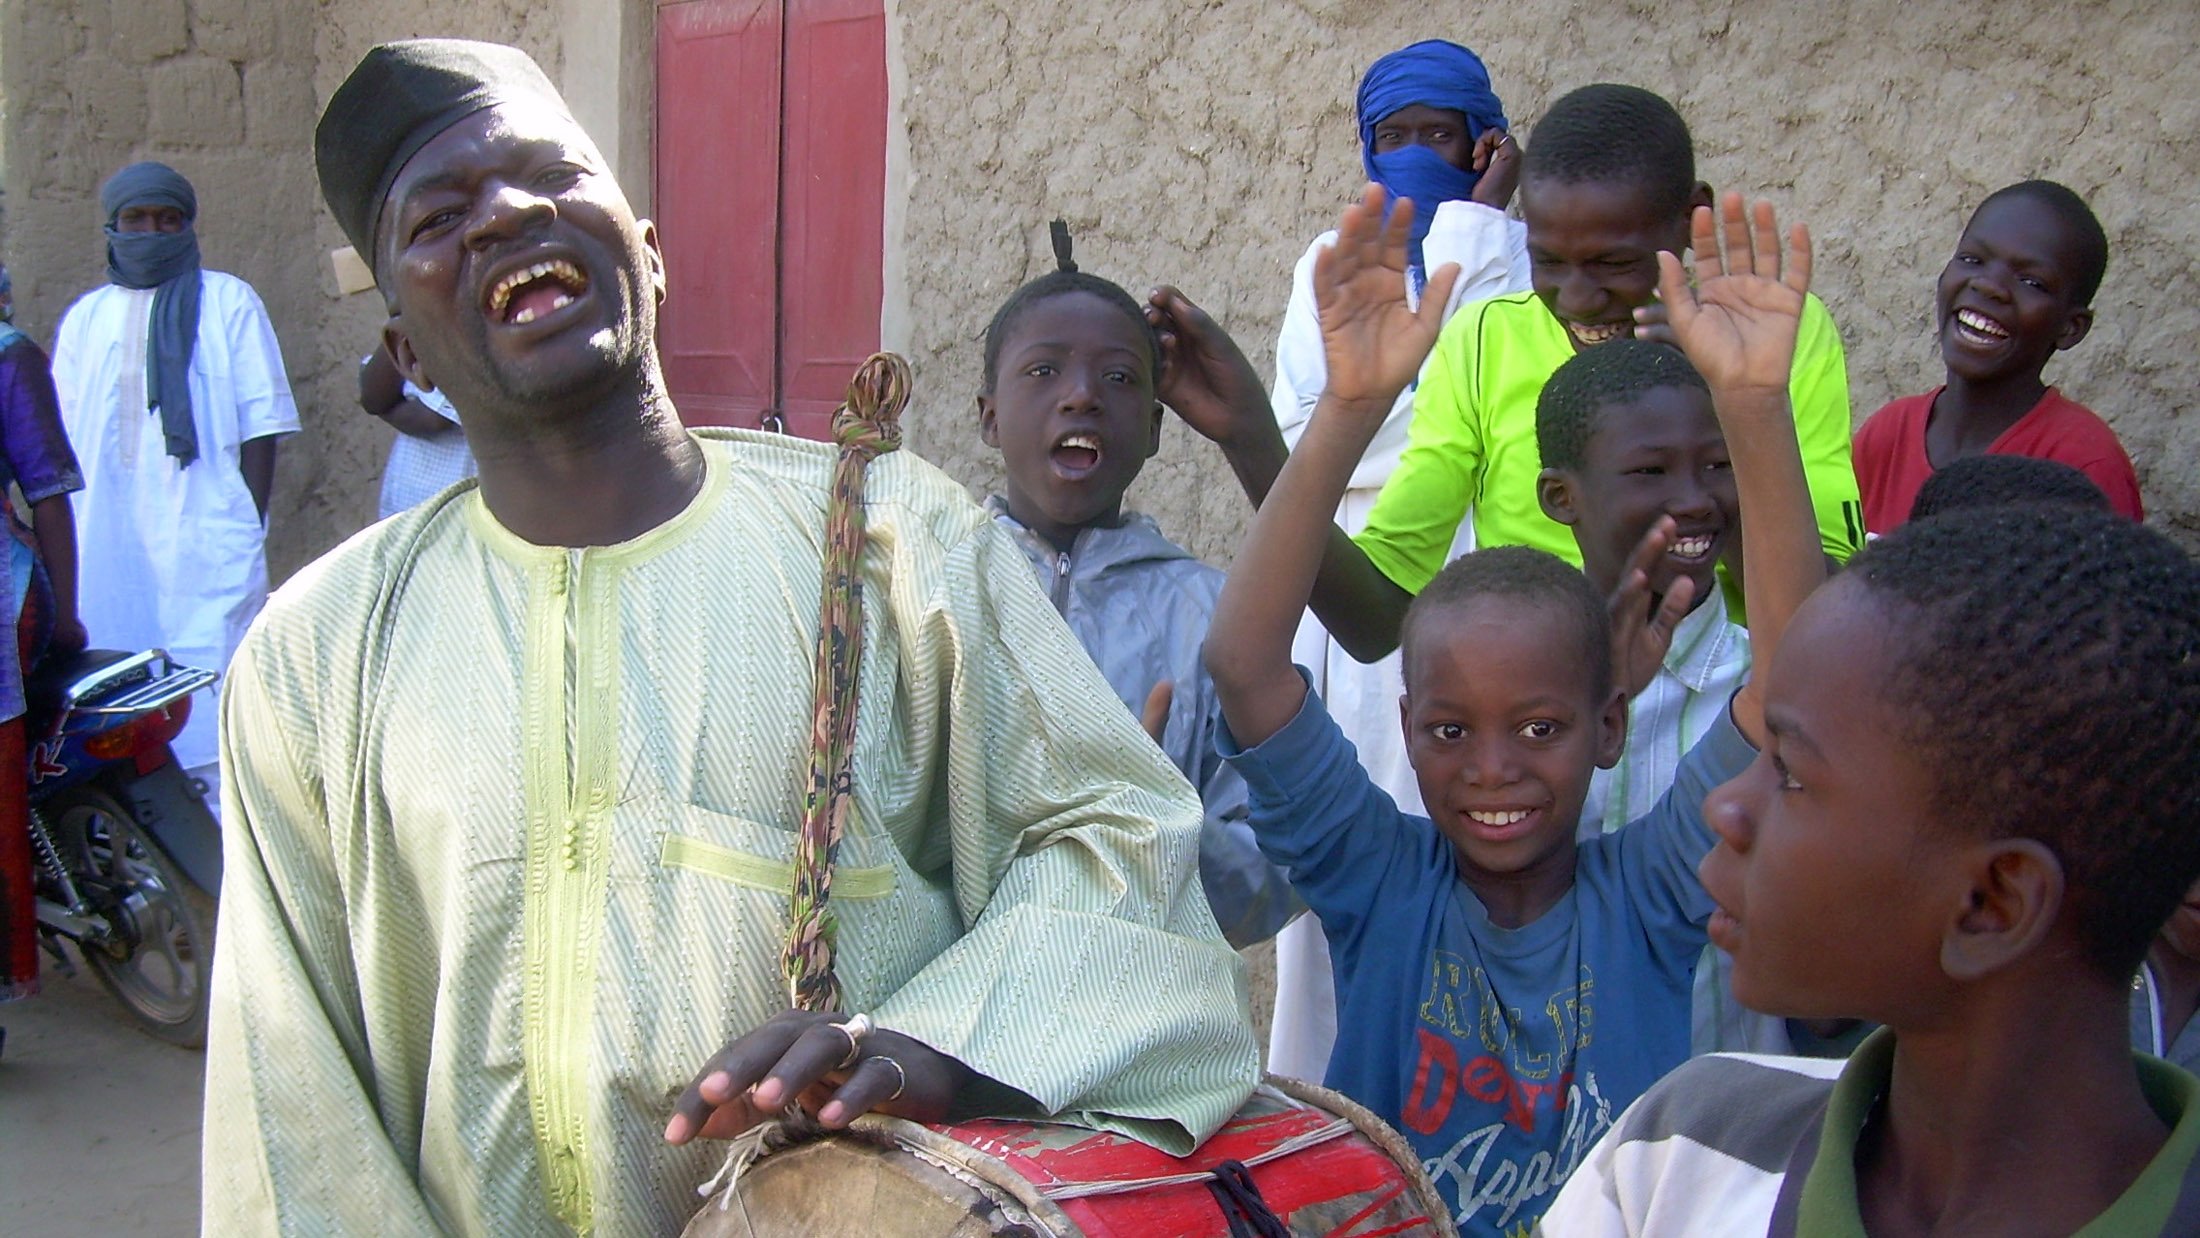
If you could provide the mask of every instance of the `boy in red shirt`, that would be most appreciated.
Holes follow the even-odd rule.
[[[1958,459],[1987,453],[2053,459],[2081,470],[2107,494],[2113,510],[2135,521],[2144,517],[2133,465],[2113,431],[2097,415],[2042,382],[2042,370],[2055,353],[2077,346],[2093,324],[2091,301],[2106,269],[2107,240],[2099,222],[2078,194],[2055,182],[2033,180],[1998,190],[1975,211],[1936,287],[1936,322],[1948,380],[1935,391],[1894,401],[1872,416],[1855,436],[1852,452],[1869,533],[1884,534],[1906,521],[1918,490],[1936,469]]]

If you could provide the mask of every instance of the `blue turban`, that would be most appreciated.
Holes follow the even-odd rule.
[[[1378,155],[1373,148],[1377,124],[1397,111],[1415,104],[1463,113],[1471,142],[1489,128],[1510,128],[1483,62],[1469,49],[1445,40],[1424,40],[1379,58],[1366,72],[1358,89],[1357,114],[1367,178],[1383,185],[1391,198],[1412,198],[1416,209],[1409,242],[1409,262],[1416,288],[1425,278],[1422,245],[1441,202],[1468,199],[1480,175],[1456,168],[1427,147],[1415,145]]]
[[[193,186],[181,174],[158,162],[139,162],[116,172],[101,189],[101,206],[105,213],[109,280],[130,289],[156,288],[151,312],[146,362],[146,390],[149,409],[159,409],[168,453],[185,467],[197,458],[198,448],[188,376],[198,330],[201,286],[199,249],[194,227],[197,203]],[[176,207],[187,222],[181,233],[121,232],[115,224],[121,210],[130,207]]]

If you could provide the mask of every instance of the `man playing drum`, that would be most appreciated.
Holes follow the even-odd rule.
[[[831,448],[753,433],[683,430],[666,395],[653,340],[664,273],[656,241],[537,66],[511,48],[433,39],[375,48],[333,96],[316,135],[320,179],[333,214],[375,271],[390,312],[384,341],[403,376],[460,408],[480,482],[371,528],[302,572],[273,599],[233,662],[221,729],[229,842],[207,1079],[204,1220],[207,1233],[670,1233],[681,1225],[730,1137],[802,1096],[827,1128],[872,1109],[911,1118],[1055,1115],[1185,1152],[1244,1102],[1257,1075],[1241,965],[1216,932],[1197,877],[1198,800],[1130,718],[1051,612],[1014,544],[950,479],[901,452],[870,465],[851,816],[834,880],[841,1013],[791,1011],[778,966],[809,755]]]

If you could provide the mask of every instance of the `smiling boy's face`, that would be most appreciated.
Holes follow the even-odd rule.
[[[1634,333],[1633,311],[1653,301],[1658,279],[1657,253],[1662,249],[1682,254],[1690,241],[1688,211],[1673,215],[1652,211],[1647,188],[1624,182],[1557,180],[1547,176],[1528,176],[1520,183],[1519,194],[1534,292],[1565,328],[1577,351]]]
[[[1801,1018],[1865,1017],[1903,1027],[1954,984],[1940,967],[1942,936],[1967,900],[1968,872],[1959,855],[1970,840],[1933,817],[1936,784],[1907,735],[1906,719],[1880,693],[1899,681],[1895,617],[1858,582],[1838,576],[1799,607],[1763,679],[1767,744],[1748,769],[1707,798],[1706,817],[1720,841],[1699,865],[1704,888],[1717,905],[1709,926],[1711,942],[1732,955],[1735,996],[1753,1010]]]
[[[1612,402],[1600,408],[1577,469],[1546,469],[1539,478],[1539,498],[1548,517],[1570,527],[1582,553],[1584,573],[1601,594],[1611,594],[1630,555],[1660,516],[1673,516],[1677,537],[1649,581],[1651,594],[1662,597],[1680,577],[1692,578],[1696,603],[1711,595],[1718,561],[1739,538],[1738,501],[1727,448],[1707,392],[1691,387],[1657,387],[1632,400]]]
[[[2075,346],[2091,328],[2091,309],[2075,304],[2079,245],[2057,213],[2037,199],[2013,193],[1986,203],[1972,218],[1936,285],[1936,314],[1942,358],[1951,374],[1977,384],[2011,376],[2037,375],[2056,351]]]
[[[1551,605],[1520,597],[1488,596],[1461,601],[1416,618],[1401,706],[1407,749],[1427,812],[1455,849],[1463,874],[1515,875],[1560,868],[1569,882],[1575,831],[1593,771],[1616,763],[1625,737],[1625,703],[1615,690],[1598,697],[1572,618]]]
[[[1071,290],[1032,303],[1015,319],[1001,348],[995,389],[979,396],[981,437],[1002,452],[1007,477],[1003,493],[1012,517],[1065,551],[1082,527],[1119,520],[1124,493],[1159,446],[1160,407],[1156,400],[1150,335],[1119,308],[1091,293]]]

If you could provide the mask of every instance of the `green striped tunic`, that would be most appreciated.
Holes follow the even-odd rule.
[[[577,550],[529,545],[496,524],[469,483],[352,539],[281,589],[243,644],[224,695],[223,754],[228,846],[207,1078],[204,1217],[208,1233],[669,1234],[686,1218],[721,1149],[661,1143],[671,1101],[714,1051],[786,1005],[778,960],[808,748],[829,448],[773,436],[709,432],[702,490],[685,512],[631,543]],[[1066,1119],[1121,1130],[1181,1153],[1236,1110],[1257,1077],[1242,965],[1217,934],[1197,880],[1198,798],[1123,709],[1034,584],[1018,549],[949,479],[905,452],[872,464],[853,825],[840,853],[838,970],[850,1007],[945,1051]]]

